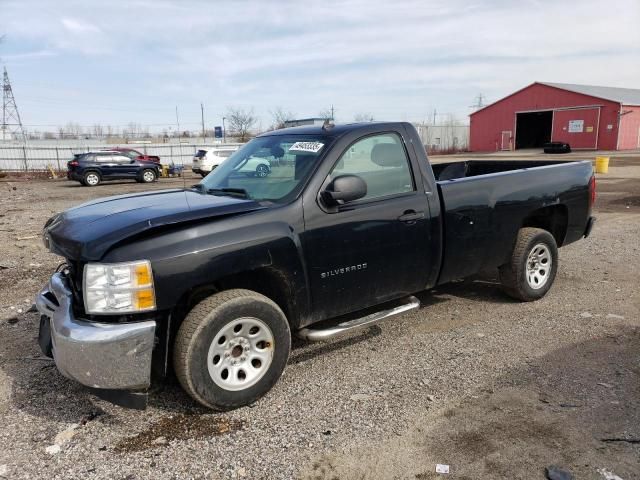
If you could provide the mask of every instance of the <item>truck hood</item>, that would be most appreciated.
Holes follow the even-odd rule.
[[[206,219],[210,219],[240,214],[265,208],[255,201],[224,196],[217,196],[206,194],[193,190],[176,189],[108,197],[89,202],[67,210],[50,218],[45,225],[43,235],[45,245],[53,252],[71,260],[84,261],[98,260],[114,245],[132,236],[158,227]]]

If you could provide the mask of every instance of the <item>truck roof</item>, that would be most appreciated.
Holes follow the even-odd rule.
[[[265,136],[284,135],[321,135],[329,137],[340,136],[345,133],[357,130],[370,130],[373,125],[382,131],[386,128],[394,128],[400,125],[411,125],[407,122],[361,122],[359,123],[337,124],[330,128],[325,130],[322,126],[305,126],[293,127],[262,133],[259,137]]]

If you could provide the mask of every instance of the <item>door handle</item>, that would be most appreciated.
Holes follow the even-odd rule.
[[[402,222],[414,222],[417,220],[422,219],[425,217],[425,213],[423,211],[417,212],[412,210],[408,210],[404,212],[404,214],[397,218]]]

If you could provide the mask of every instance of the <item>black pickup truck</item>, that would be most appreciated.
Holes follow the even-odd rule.
[[[415,129],[409,123],[368,123],[339,126],[301,127],[270,132],[253,139],[194,187],[104,198],[72,208],[49,219],[42,234],[46,247],[67,261],[35,298],[41,314],[39,344],[45,353],[54,357],[58,370],[115,403],[142,409],[152,380],[174,373],[182,386],[198,403],[217,410],[251,404],[271,389],[284,370],[293,334],[310,341],[325,340],[420,306],[413,293],[496,267],[507,294],[524,302],[542,298],[552,286],[558,267],[558,248],[589,235],[594,221],[591,212],[596,193],[591,162],[517,161],[463,161],[431,165]],[[249,176],[242,172],[247,162],[274,157],[271,176]]]

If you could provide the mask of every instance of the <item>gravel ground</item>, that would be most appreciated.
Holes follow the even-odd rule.
[[[598,221],[591,238],[561,249],[559,273],[552,291],[541,301],[526,304],[514,302],[499,291],[492,272],[420,294],[422,308],[346,338],[323,344],[295,343],[287,370],[272,392],[254,406],[223,414],[203,411],[174,384],[155,387],[146,412],[126,410],[96,399],[75,383],[60,375],[52,363],[41,356],[36,343],[38,315],[28,311],[35,294],[61,260],[45,251],[38,236],[43,222],[53,213],[98,196],[183,185],[181,179],[164,180],[151,187],[130,183],[109,184],[91,189],[67,181],[0,181],[0,478],[164,479],[183,478],[427,479],[441,477],[434,472],[437,463],[450,465],[450,479],[543,479],[545,466],[555,464],[570,471],[579,479],[601,479],[610,471],[625,480],[640,478],[640,266],[640,158],[613,159],[609,175],[599,176]]]

